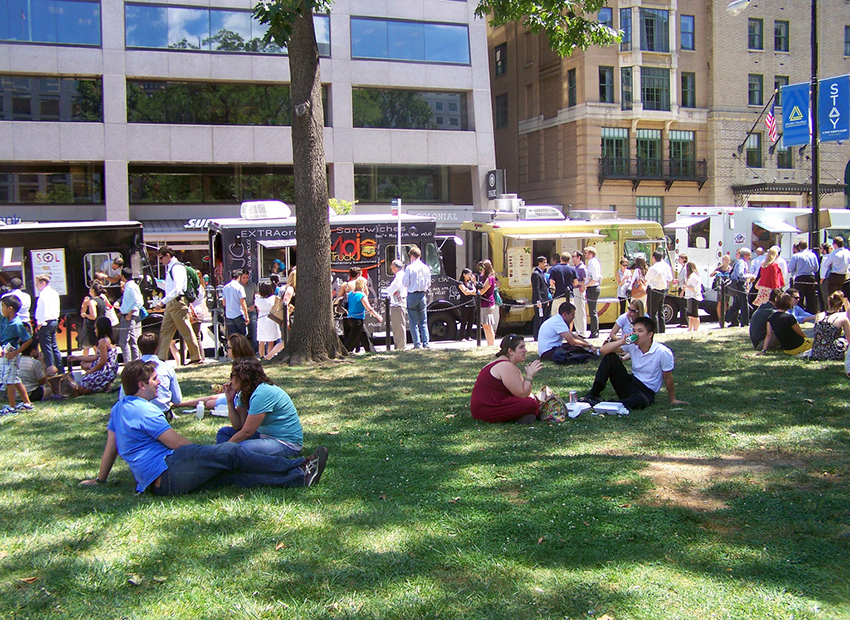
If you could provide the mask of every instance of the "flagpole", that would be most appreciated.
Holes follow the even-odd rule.
[[[738,153],[741,154],[746,144],[749,137],[761,121],[764,115],[768,108],[775,99],[776,95],[776,90],[775,89],[772,96],[762,110],[751,128],[745,135],[745,140],[738,147]]]
[[[811,0],[811,47],[812,61],[811,84],[811,102],[810,106],[811,122],[812,178],[812,210],[810,230],[810,249],[815,250],[820,244],[819,215],[819,194],[820,190],[819,173],[819,135],[818,112],[818,50],[817,27],[817,0]]]

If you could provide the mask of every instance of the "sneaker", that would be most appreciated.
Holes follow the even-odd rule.
[[[304,466],[305,475],[304,476],[304,486],[308,487],[318,483],[325,467],[327,462],[328,456],[327,448],[323,447],[318,447],[313,455],[308,458]]]
[[[14,415],[18,413],[18,410],[14,407],[7,405],[1,410],[0,411],[0,417],[11,415]]]
[[[603,401],[603,399],[597,396],[594,396],[590,393],[589,393],[577,399],[578,402],[586,403],[591,405],[593,407]]]
[[[25,403],[21,403],[16,406],[17,411],[26,411],[33,410],[34,406],[30,403]]]

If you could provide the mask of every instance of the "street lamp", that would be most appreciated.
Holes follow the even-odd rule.
[[[810,104],[812,167],[812,209],[810,229],[809,246],[813,249],[819,246],[819,195],[820,191],[819,174],[818,81],[817,0],[811,0],[811,80],[810,89],[811,99]],[[752,0],[734,0],[726,6],[726,12],[732,16],[736,16],[743,12],[749,5]]]

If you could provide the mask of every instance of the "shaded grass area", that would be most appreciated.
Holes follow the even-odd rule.
[[[475,375],[493,351],[434,351],[359,357],[350,362],[310,368],[267,367],[270,376],[293,396],[304,423],[306,449],[326,444],[332,457],[321,484],[312,489],[227,489],[168,499],[132,495],[132,475],[120,461],[106,487],[80,489],[75,481],[95,474],[111,399],[99,395],[62,404],[42,404],[36,412],[0,421],[5,440],[0,456],[0,617],[137,618],[581,618],[850,618],[850,500],[847,483],[850,441],[846,381],[840,364],[805,363],[782,356],[753,359],[743,329],[668,338],[677,358],[677,395],[691,405],[670,408],[663,392],[656,407],[624,418],[582,417],[559,426],[486,425],[470,420],[467,403]],[[534,382],[562,392],[588,389],[594,368],[545,366]],[[229,374],[226,365],[179,371],[185,394],[200,395]],[[196,442],[211,442],[221,420],[184,417],[174,427]]]

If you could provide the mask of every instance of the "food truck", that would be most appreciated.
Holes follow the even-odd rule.
[[[460,314],[456,308],[460,300],[457,281],[445,274],[436,233],[436,221],[432,218],[402,214],[397,217],[386,215],[330,215],[332,288],[335,292],[348,278],[349,267],[360,267],[368,281],[370,302],[379,313],[385,314],[385,291],[394,277],[389,265],[397,258],[408,263],[408,249],[416,244],[422,252],[422,259],[431,269],[432,283],[428,301],[428,321],[432,340],[454,339]],[[254,282],[268,281],[269,274],[280,270],[280,265],[285,265],[284,272],[297,264],[296,217],[271,218],[257,217],[248,209],[241,212],[249,217],[209,220],[210,260],[213,270],[213,285],[218,289],[230,280],[229,274],[235,269],[248,269]],[[367,314],[367,324],[371,330],[377,323]],[[281,280],[285,281],[285,273],[281,273]],[[399,225],[401,232],[399,247]]]

